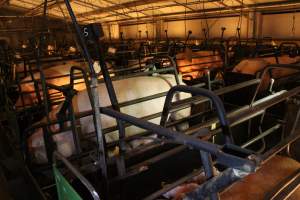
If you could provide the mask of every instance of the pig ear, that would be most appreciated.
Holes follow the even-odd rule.
[[[100,73],[101,71],[101,69],[99,61],[95,61],[93,64],[93,67],[96,73]]]

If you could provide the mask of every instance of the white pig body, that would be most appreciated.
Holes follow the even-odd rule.
[[[120,103],[168,91],[171,87],[176,85],[174,75],[164,74],[166,75],[152,76],[144,76],[115,81],[113,83],[117,98]],[[121,108],[121,112],[140,118],[141,117],[161,112],[163,108],[165,97],[162,97]],[[42,130],[37,130],[28,141],[34,157],[43,162],[45,161],[45,153],[43,145]],[[70,133],[65,133],[60,135],[55,136],[54,140],[57,142],[57,146],[59,151],[66,156],[70,156],[74,151],[73,141]],[[82,112],[92,110],[86,89],[78,93],[73,99],[73,107],[76,112]],[[80,119],[81,133],[84,134],[89,133],[94,131],[94,128],[92,116],[88,116]],[[111,105],[107,91],[107,90],[104,84],[99,84],[98,87],[100,105],[103,107]],[[101,115],[101,121],[102,129],[108,128],[116,125],[116,120],[105,115]],[[188,116],[190,113],[190,109],[186,109],[175,113],[172,117],[174,119],[179,119]],[[142,132],[142,129],[132,126],[127,128],[126,129],[126,137]],[[118,132],[117,131],[106,134],[106,141],[111,142],[118,139]],[[176,100],[190,97],[190,95],[185,93],[181,93],[176,96]],[[59,111],[60,105],[50,113],[50,118],[55,119],[55,114]],[[130,146],[135,147],[142,144],[142,143],[134,141]],[[160,118],[156,118],[150,121],[159,125]],[[181,128],[183,129],[187,128],[187,124],[183,124]],[[57,125],[52,127],[52,129],[57,130],[58,126]]]

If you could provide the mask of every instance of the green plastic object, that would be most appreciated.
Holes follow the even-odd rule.
[[[56,167],[53,167],[54,174],[57,188],[58,195],[58,199],[61,200],[82,200],[82,199],[79,195],[74,189],[62,175]]]

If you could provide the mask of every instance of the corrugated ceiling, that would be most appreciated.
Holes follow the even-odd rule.
[[[300,9],[300,0],[178,0],[174,1],[166,0],[70,0],[73,9],[79,21],[85,23],[97,22],[108,23],[120,23],[156,20],[160,18],[165,19],[174,19],[172,20],[187,18],[222,14],[237,14],[254,10],[283,10]],[[34,16],[41,15],[43,11],[43,0],[0,0],[0,5],[24,11],[25,15],[30,16]],[[64,18],[63,11],[66,17],[68,15],[63,0],[48,0],[48,15],[52,17]]]

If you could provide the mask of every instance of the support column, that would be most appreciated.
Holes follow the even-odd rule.
[[[118,24],[109,24],[108,29],[110,36],[111,34],[111,39],[119,39],[120,35],[120,28]]]
[[[262,38],[263,19],[263,15],[260,12],[252,11],[249,14],[250,21],[249,22],[249,32],[253,34],[249,34],[254,38]]]
[[[162,32],[165,30],[163,30],[164,22],[162,19],[158,19],[158,21],[157,19],[155,25],[156,35],[156,39],[159,40],[160,40],[162,36]]]
[[[256,30],[255,25],[255,11],[250,11],[249,14],[248,29],[248,33],[247,33],[249,38],[254,38],[255,36],[255,30],[256,32],[255,28]]]

